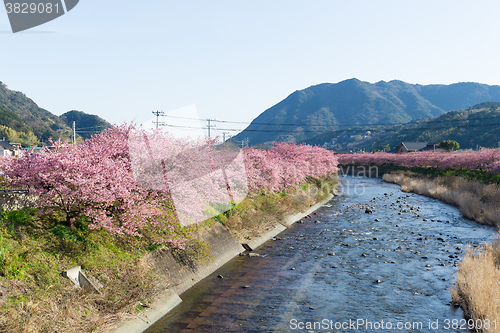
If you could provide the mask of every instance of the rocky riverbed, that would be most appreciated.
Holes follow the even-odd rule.
[[[324,332],[372,331],[383,332],[455,332],[453,322],[462,319],[462,312],[452,305],[449,289],[453,283],[457,264],[463,251],[470,242],[475,246],[494,237],[498,230],[464,219],[456,208],[433,199],[399,191],[399,186],[368,178],[347,177],[342,179],[344,194],[334,199],[327,205],[249,255],[238,257],[182,295],[183,303],[150,328],[147,332],[291,332],[295,331]]]

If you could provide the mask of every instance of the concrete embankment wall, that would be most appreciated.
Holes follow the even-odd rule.
[[[120,323],[109,331],[113,333],[138,333],[143,332],[149,327],[182,302],[179,296],[181,294],[247,249],[253,250],[283,231],[290,225],[318,209],[334,197],[330,194],[328,198],[314,205],[304,212],[288,216],[283,222],[259,237],[255,238],[244,244],[238,242],[223,225],[217,224],[200,232],[198,239],[208,245],[210,257],[206,262],[200,263],[179,252],[168,249],[160,249],[143,258],[167,279],[171,286],[152,302],[147,309],[143,311],[134,318]]]
[[[210,258],[206,263],[201,264],[186,255],[182,252],[173,252],[169,249],[163,249],[154,252],[144,259],[158,271],[167,277],[172,285],[171,289],[177,294],[180,294],[187,290],[199,281],[213,272],[221,266],[245,250],[241,244],[235,240],[227,229],[222,224],[216,224],[208,229],[202,230],[199,239],[210,246],[209,250]]]

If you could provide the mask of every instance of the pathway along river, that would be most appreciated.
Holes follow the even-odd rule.
[[[456,208],[430,198],[401,192],[399,186],[368,178],[342,177],[345,195],[336,198],[312,215],[283,233],[274,241],[269,241],[255,251],[260,256],[239,256],[180,296],[184,302],[150,328],[147,333],[169,332],[427,332],[465,332],[452,328],[453,320],[462,320],[462,311],[452,306],[449,290],[456,275],[456,263],[468,243],[478,244],[492,239],[497,232],[494,228],[483,226],[464,218]]]

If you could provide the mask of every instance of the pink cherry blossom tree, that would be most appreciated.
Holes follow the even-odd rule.
[[[133,125],[122,125],[113,127],[79,145],[56,142],[51,148],[45,147],[39,152],[27,154],[19,158],[7,158],[0,160],[0,166],[4,174],[4,179],[13,186],[25,188],[37,198],[41,216],[55,209],[64,213],[66,224],[72,228],[77,218],[86,217],[90,221],[89,228],[94,229],[104,228],[113,234],[139,236],[143,228],[153,228],[162,238],[162,242],[183,246],[175,237],[175,233],[180,224],[195,223],[228,209],[245,197],[248,192],[288,190],[296,187],[310,178],[318,178],[334,175],[337,170],[337,158],[333,152],[317,147],[279,143],[267,151],[248,148],[241,152],[224,152],[214,146],[214,142],[203,138],[196,140],[177,139],[162,133],[145,133]]]
[[[383,152],[360,154],[343,154],[338,156],[340,164],[347,165],[390,165],[412,167],[419,166],[446,169],[488,170],[496,174],[500,173],[500,149],[482,149],[479,151],[453,152],[438,152],[428,151],[411,153],[397,154],[392,154]]]
[[[39,206],[49,209],[58,209],[65,214],[67,226],[72,226],[76,218],[86,215],[92,222],[89,228],[102,228],[117,234],[139,235],[138,231],[143,224],[159,216],[164,216],[169,220],[169,215],[164,213],[164,209],[169,209],[169,200],[163,193],[138,187],[131,172],[126,138],[131,127],[124,126],[114,127],[88,140],[80,146],[57,142],[50,148],[45,147],[38,153],[27,154],[20,158],[10,158],[1,161],[5,180],[14,186],[26,188],[33,195],[37,196]],[[47,211],[42,209],[41,214]]]

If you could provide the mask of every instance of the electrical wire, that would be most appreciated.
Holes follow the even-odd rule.
[[[410,122],[401,122],[385,123],[363,124],[333,124],[328,126],[377,126],[400,125],[404,124],[437,123],[444,123],[464,121],[463,119],[451,119],[449,120],[425,120]],[[213,122],[225,123],[240,124],[254,125],[271,126],[287,126],[310,127],[316,127],[327,126],[327,125],[308,124],[270,123],[247,122],[224,120],[210,119]],[[200,119],[185,117],[173,116],[169,116],[165,115],[165,117],[170,118],[189,120],[198,121],[207,121],[208,119]],[[498,116],[485,117],[477,118],[473,118],[468,120],[494,119],[499,119],[500,115]],[[458,111],[464,113],[471,111]]]
[[[487,126],[491,126],[500,125],[500,123],[487,123],[485,124],[478,124],[456,125],[443,126],[421,127],[416,126],[412,127],[407,127],[390,129],[384,128],[380,129],[367,127],[363,128],[352,128],[333,130],[303,130],[299,131],[264,129],[246,129],[243,131],[247,132],[284,133],[296,132],[305,133],[334,133],[366,131],[377,132],[393,132],[397,130],[428,130],[433,129],[456,128],[465,128]],[[164,123],[159,125],[162,126],[178,128],[201,129],[205,129],[208,127],[195,127],[187,126],[166,124]],[[241,129],[221,128],[217,128],[217,130],[222,131],[234,131],[241,132]],[[403,125],[417,125],[414,123],[403,123]],[[327,125],[320,125],[324,127]]]

